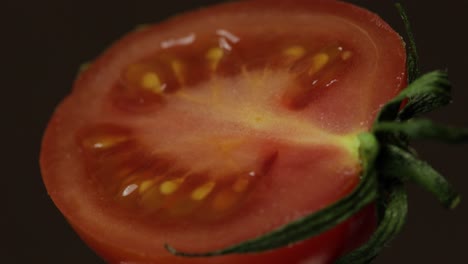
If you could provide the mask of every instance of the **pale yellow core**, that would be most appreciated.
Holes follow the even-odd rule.
[[[204,199],[211,193],[214,188],[216,184],[214,181],[210,181],[200,186],[194,190],[191,194],[191,198],[196,201],[200,201]]]
[[[165,195],[169,195],[175,192],[179,187],[182,182],[182,180],[180,179],[174,179],[176,180],[171,180],[163,182],[160,186],[160,192]]]
[[[306,51],[303,47],[299,46],[293,46],[284,50],[283,54],[287,56],[295,58],[299,58],[303,56],[304,55]]]
[[[123,136],[100,136],[96,137],[92,137],[88,138],[83,141],[83,145],[87,147],[87,148],[100,149],[105,149],[110,148],[120,143],[124,142],[128,139],[127,138]]]
[[[156,73],[150,72],[144,74],[141,80],[141,86],[145,89],[152,92],[160,94],[161,93],[164,91],[164,86],[161,82],[160,78],[159,77]]]
[[[241,178],[237,180],[232,187],[232,189],[236,192],[241,193],[239,192],[243,192],[247,189],[249,182],[249,180],[244,178]]]
[[[212,70],[216,70],[218,66],[219,63],[224,55],[224,51],[220,48],[216,47],[216,48],[210,48],[206,54],[206,58],[210,63],[210,67]]]
[[[342,53],[341,56],[342,60],[347,60],[351,58],[352,56],[352,52],[350,51],[346,51]]]
[[[328,55],[324,53],[320,53],[316,55],[315,55],[312,60],[312,65],[309,71],[309,75],[315,74],[316,73],[326,66],[330,59]]]
[[[143,181],[139,186],[139,193],[141,194],[143,193],[151,187],[154,183],[152,180],[145,180],[147,181]]]

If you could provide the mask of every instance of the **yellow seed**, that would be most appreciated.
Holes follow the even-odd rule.
[[[174,60],[170,62],[172,70],[173,71],[177,79],[180,83],[183,83],[184,78],[183,77],[183,63],[178,60]]]
[[[241,193],[239,192],[243,192],[247,189],[249,182],[249,180],[244,178],[241,178],[237,180],[232,187],[232,189],[236,192]]]
[[[328,63],[330,58],[329,57],[327,54],[323,53],[319,53],[313,57],[312,63],[313,63],[311,68],[309,71],[309,75],[311,75],[319,71]]]
[[[88,138],[83,141],[83,145],[88,148],[97,149],[106,149],[114,146],[127,140],[127,138],[123,136],[99,136],[95,137],[92,137]]]
[[[141,194],[143,193],[151,187],[154,183],[152,180],[145,180],[147,181],[143,181],[139,186],[139,193]]]
[[[348,60],[350,57],[351,59],[352,53],[351,51],[346,51],[342,53],[341,56],[342,60]]]
[[[217,48],[211,48],[206,54],[206,59],[210,62],[210,66],[212,70],[215,70],[217,68],[220,61],[224,55],[224,51],[220,48],[216,47]]]
[[[306,51],[303,47],[299,46],[292,46],[283,51],[284,55],[291,57],[296,58],[302,57],[305,53]]]
[[[179,187],[182,182],[182,180],[180,179],[175,179],[177,180],[172,180],[163,182],[160,186],[160,192],[165,195],[169,195],[175,192]]]
[[[199,201],[205,199],[211,192],[214,188],[216,184],[214,181],[210,181],[200,186],[194,190],[191,194],[191,198],[196,201]]]
[[[141,86],[145,89],[155,93],[157,93],[159,94],[163,92],[165,87],[164,86],[161,82],[161,81],[158,75],[152,72],[147,72],[149,73],[144,74],[141,80]]]
[[[223,57],[224,53],[222,49],[220,48],[213,48],[207,51],[206,58],[209,60],[214,61],[219,60]]]

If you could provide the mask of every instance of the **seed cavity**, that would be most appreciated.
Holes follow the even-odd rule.
[[[292,109],[293,110],[300,110],[308,106],[316,96],[324,92],[324,89],[328,89],[334,84],[339,81],[338,76],[339,72],[343,72],[352,55],[351,51],[344,51],[343,47],[337,43],[333,43],[323,48],[317,52],[310,52],[294,62],[290,68],[290,72],[295,80],[291,85],[287,87],[282,97],[283,104]]]
[[[115,83],[109,95],[111,98],[115,107],[128,111],[137,113],[141,113],[159,109],[165,105],[169,96],[179,89],[182,83],[182,68],[182,63],[175,60],[171,62],[171,58],[167,58],[167,56],[160,55],[159,57],[148,59],[144,61],[131,64],[122,71],[119,81]]]
[[[200,186],[193,191],[192,190],[191,196],[192,200],[199,201],[203,200],[204,199],[211,193],[214,188],[217,182],[211,181],[208,182]]]

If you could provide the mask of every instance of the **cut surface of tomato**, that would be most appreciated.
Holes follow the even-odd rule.
[[[331,230],[297,245],[265,253],[217,257],[206,259],[190,259],[172,256],[163,247],[166,242],[183,250],[194,252],[212,251],[256,237],[324,208],[350,193],[359,182],[360,168],[357,134],[369,129],[379,109],[405,85],[405,51],[400,37],[377,16],[367,11],[342,2],[314,0],[302,1],[256,0],[224,4],[189,13],[129,34],[98,58],[77,80],[72,92],[57,109],[45,133],[41,155],[41,165],[44,181],[54,202],[85,241],[109,262],[121,263],[329,263],[340,254],[364,241],[372,230],[374,215],[371,207]]]

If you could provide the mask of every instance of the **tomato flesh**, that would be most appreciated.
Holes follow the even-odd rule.
[[[121,263],[329,263],[340,254],[362,242],[371,233],[375,220],[372,206],[331,230],[297,245],[264,253],[203,259],[190,259],[171,256],[162,246],[167,242],[179,249],[194,252],[211,251],[258,236],[329,205],[350,193],[359,182],[360,168],[357,134],[368,129],[381,105],[393,97],[405,84],[405,55],[401,39],[379,18],[365,10],[336,1],[269,1],[257,0],[222,5],[177,17],[166,22],[131,34],[116,44],[79,77],[71,95],[59,106],[46,131],[41,154],[41,166],[45,183],[53,200],[84,240],[109,262]]]

